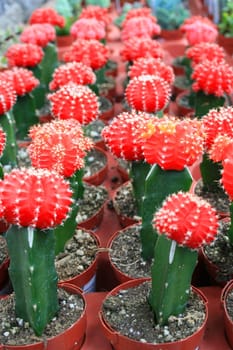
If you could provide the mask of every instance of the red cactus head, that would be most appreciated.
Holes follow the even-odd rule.
[[[110,150],[116,157],[122,158],[129,161],[134,161],[141,160],[144,158],[141,146],[140,139],[144,131],[144,125],[151,119],[151,115],[141,112],[138,113],[134,112],[123,112],[113,119],[111,124],[105,126],[102,132],[102,136]]]
[[[38,23],[40,24],[33,24],[28,27],[25,28],[20,36],[20,40],[25,43],[29,43],[37,45],[43,47],[47,46],[49,42],[55,41],[56,37],[56,33],[55,29],[51,24],[45,23],[42,24]]]
[[[185,52],[185,54],[188,58],[192,60],[192,62],[193,66],[197,64],[207,60],[210,61],[214,60],[217,62],[222,62],[226,57],[226,53],[223,47],[216,43],[202,42],[188,48]]]
[[[159,35],[161,31],[161,27],[153,20],[152,21],[151,17],[145,16],[142,16],[138,17],[133,17],[123,22],[121,33],[121,40],[126,41],[133,37],[144,38],[152,38],[157,35]]]
[[[205,136],[205,146],[208,151],[211,147],[215,139],[218,135],[227,135],[231,138],[233,138],[233,109],[232,105],[227,107],[221,107],[217,110],[218,109],[212,109],[204,116],[203,116],[202,120]]]
[[[210,94],[214,95],[218,97],[223,96],[226,94],[231,94],[233,91],[233,68],[227,62],[223,61],[219,62],[214,60],[212,61],[204,61],[195,66],[193,71],[192,78],[195,81],[192,85],[192,89],[196,92],[200,90],[206,94]]]
[[[57,27],[63,28],[65,25],[65,18],[58,13],[54,8],[46,7],[42,8],[38,8],[33,11],[29,19],[29,24],[37,24],[48,23],[54,26],[59,26]]]
[[[24,168],[20,169],[14,169],[9,173],[5,173],[4,180],[0,181],[0,193],[4,210],[4,217],[8,223],[25,227],[30,226],[42,229],[46,229],[54,227],[61,224],[64,219],[66,218],[72,203],[72,191],[70,190],[69,183],[64,180],[64,178],[55,172],[51,172],[43,169]]]
[[[216,41],[218,34],[218,30],[216,25],[207,17],[197,16],[193,16],[192,18],[186,19],[180,28],[185,34],[187,40],[190,46],[195,45],[202,42],[207,42],[211,43]]]
[[[28,148],[28,150],[32,165],[36,168],[42,168],[55,171],[64,176],[69,177],[73,175],[75,171],[84,167],[84,158],[89,150],[93,147],[93,143],[89,138],[85,137],[80,123],[72,118],[68,120],[58,120],[32,127],[29,132],[29,136],[31,137],[32,141]]]
[[[32,72],[28,69],[19,67],[13,67],[12,69],[6,70],[1,73],[0,74],[0,79],[3,79],[11,83],[17,95],[21,96],[27,93],[29,93],[36,87],[40,84],[40,80],[36,79]]]
[[[125,61],[133,61],[139,58],[144,57],[164,58],[165,52],[159,42],[150,38],[142,38],[132,37],[132,38],[124,42],[123,48],[120,52],[121,57]]]
[[[112,20],[108,9],[97,5],[88,5],[84,8],[83,8],[79,16],[79,19],[88,18],[94,18],[101,22],[103,22],[105,26],[106,26],[111,23]]]
[[[170,239],[175,241],[180,245],[185,246],[191,249],[196,249],[205,244],[212,242],[216,237],[218,226],[218,219],[216,211],[208,202],[193,194],[189,193],[178,192],[178,193],[170,195],[164,202],[161,207],[156,213],[154,219],[154,225],[159,234],[164,234]]]
[[[4,150],[6,142],[6,135],[2,128],[0,128],[0,158]]]
[[[182,120],[171,117],[165,116],[147,124],[147,130],[144,134],[145,139],[143,143],[143,149],[145,160],[151,164],[158,164],[163,170],[182,170],[185,166],[193,164],[203,152],[204,138],[200,121],[193,119]]]
[[[95,40],[100,40],[105,38],[106,36],[106,32],[104,23],[95,18],[80,18],[82,19],[78,19],[76,22],[75,21],[71,27],[70,32],[75,39],[83,39],[90,40],[88,39]]]
[[[91,67],[87,66],[81,62],[70,62],[61,65],[57,68],[56,68],[53,74],[53,79],[50,83],[49,86],[50,90],[56,90],[64,85],[65,85],[71,82],[82,85],[94,84],[96,80],[96,76]]]
[[[11,83],[5,80],[0,78],[0,116],[5,113],[8,112],[12,108],[16,101],[17,97],[16,93]]]
[[[125,18],[126,22],[127,20],[132,18],[141,16],[146,17],[150,17],[156,22],[157,20],[155,16],[153,16],[151,8],[147,7],[143,7],[135,8],[134,7],[130,9],[129,10],[126,14]]]
[[[108,47],[99,41],[97,40],[93,40],[77,39],[71,46],[63,56],[63,60],[66,62],[73,62],[71,61],[81,62],[90,67],[94,70],[102,68],[107,62],[110,53]]]
[[[42,61],[44,54],[44,53],[41,47],[37,45],[29,43],[18,43],[11,45],[8,49],[5,54],[6,59],[7,58],[9,66],[14,67],[12,66],[27,67],[32,67],[36,66]]]
[[[171,93],[171,88],[169,84],[163,79],[158,76],[154,75],[141,75],[130,80],[130,81],[125,90],[125,96],[127,101],[131,108],[135,109],[139,111],[142,111],[150,113],[155,113],[161,110],[165,107],[169,100]]]
[[[75,119],[79,121],[83,125],[88,124],[97,118],[99,113],[99,104],[97,95],[87,86],[82,85],[78,85],[72,82],[63,86],[58,90],[52,94],[48,94],[48,98],[51,103],[51,110],[54,116],[60,119]]]
[[[215,162],[221,162],[225,160],[227,158],[232,156],[233,154],[233,138],[225,134],[224,135],[220,134],[219,134],[214,140],[208,152],[209,158]]]
[[[233,201],[233,156],[232,152],[229,154],[228,154],[227,158],[224,159],[222,163],[223,167],[222,173],[221,184],[222,184],[224,189],[228,195],[231,201]]]
[[[145,57],[147,58],[142,57],[134,61],[132,65],[129,68],[128,75],[130,79],[132,79],[141,75],[158,75],[170,84],[173,84],[175,77],[173,70],[173,68],[162,61],[161,59],[152,57]]]

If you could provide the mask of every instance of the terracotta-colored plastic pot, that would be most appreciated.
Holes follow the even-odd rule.
[[[227,37],[219,33],[218,36],[218,40],[217,40],[219,45],[223,47],[226,51],[228,55],[232,55],[233,53],[233,37]]]
[[[109,120],[110,120],[113,118],[114,114],[114,107],[113,103],[109,98],[102,96],[100,99],[100,112],[99,119],[101,120],[106,124],[108,124]]]
[[[85,306],[82,314],[78,320],[70,327],[63,332],[56,336],[47,339],[46,342],[38,342],[33,344],[25,345],[15,345],[17,346],[9,345],[0,345],[0,350],[79,350],[82,346],[85,338],[86,326],[86,303],[84,297],[83,300]],[[82,292],[77,286],[71,285],[67,283],[60,283],[59,287],[63,288],[67,291],[73,294],[80,294],[83,298]]]
[[[226,300],[228,293],[232,290],[233,286],[233,280],[230,280],[225,286],[222,290],[221,297],[221,302],[223,310],[223,316],[225,333],[228,341],[231,347],[232,349],[233,347],[233,321],[230,317],[227,310],[227,305]]]
[[[179,28],[177,29],[172,29],[170,30],[166,29],[162,29],[160,35],[161,38],[165,40],[171,41],[175,40],[179,40],[183,38],[183,33]]]
[[[73,43],[75,39],[74,38],[71,34],[66,34],[68,35],[57,35],[56,39],[56,43],[59,50],[60,47],[66,47],[66,48],[71,45],[73,44],[71,43]]]
[[[77,287],[81,288],[84,293],[90,292],[94,292],[96,289],[96,279],[97,259],[97,252],[95,258],[91,264],[86,270],[79,274],[69,279],[65,280],[61,280],[58,282],[62,283],[66,283],[77,286]],[[86,231],[95,239],[96,243],[97,251],[98,253],[98,248],[100,247],[100,243],[99,239],[95,233],[91,231],[87,230]]]
[[[103,331],[106,337],[110,342],[114,350],[121,350],[125,349],[130,350],[198,350],[203,338],[206,326],[208,315],[207,299],[204,295],[198,288],[192,287],[194,292],[198,294],[202,299],[205,304],[205,309],[206,315],[203,323],[201,327],[192,335],[184,339],[174,342],[151,344],[153,343],[141,343],[143,342],[133,340],[121,334],[112,328],[107,322],[104,318],[102,310],[99,313],[100,320],[102,327]],[[126,282],[118,286],[111,291],[107,294],[106,299],[110,296],[117,294],[121,290],[127,289],[138,285],[146,281],[148,279],[137,279],[130,281]],[[142,322],[142,328],[143,326],[143,320]]]
[[[121,230],[117,231],[112,235],[107,243],[108,257],[112,272],[114,275],[114,277],[117,282],[117,284],[121,284],[127,281],[134,280],[135,278],[136,277],[132,277],[126,274],[117,267],[113,260],[111,256],[111,250],[115,239],[120,235],[124,235],[124,232],[130,228],[132,228],[132,229],[138,225],[134,223],[135,224],[130,225],[125,228]],[[120,258],[121,253],[119,251],[119,260]],[[138,258],[139,257],[135,258],[138,259]]]
[[[89,176],[84,176],[82,180],[90,184],[98,186],[98,185],[102,184],[105,179],[107,175],[108,169],[108,159],[106,151],[102,148],[95,146],[94,145],[94,150],[97,152],[101,153],[102,155],[106,160],[105,165],[97,172]]]
[[[8,257],[0,264],[0,295],[1,293],[1,289],[4,288],[5,284],[6,283],[7,283],[9,277],[8,272],[9,263],[10,261]]]
[[[104,202],[102,206],[97,211],[97,212],[87,219],[83,221],[78,223],[78,226],[85,229],[90,230],[94,229],[99,226],[103,218],[104,213],[105,204]]]

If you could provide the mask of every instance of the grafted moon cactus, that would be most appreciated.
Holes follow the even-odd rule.
[[[7,245],[10,258],[10,262],[9,273],[15,294],[15,311],[17,316],[30,324],[37,335],[41,335],[48,322],[54,317],[58,310],[57,281],[57,275],[54,264],[55,256],[53,228],[61,224],[69,212],[72,201],[72,192],[70,188],[69,183],[65,181],[63,177],[54,172],[40,169],[26,168],[28,169],[14,169],[9,173],[5,174],[4,180],[0,180],[0,194],[2,210],[2,217],[11,225],[6,234]]]
[[[166,324],[170,316],[177,316],[184,312],[190,295],[191,280],[198,256],[198,248],[204,244],[208,244],[215,239],[218,227],[218,218],[215,210],[208,202],[189,192],[178,192],[167,197],[163,203],[161,208],[156,212],[153,223],[159,235],[154,252],[154,261],[152,267],[152,287],[149,299],[151,305],[157,322],[160,324]]]

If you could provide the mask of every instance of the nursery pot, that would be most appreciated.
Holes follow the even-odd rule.
[[[193,291],[199,295],[203,301],[205,305],[205,311],[206,315],[202,325],[194,334],[183,339],[174,342],[162,343],[149,343],[137,341],[127,337],[121,334],[110,326],[104,317],[103,310],[99,311],[99,316],[103,332],[105,336],[110,342],[114,350],[121,350],[125,349],[130,350],[198,350],[202,341],[206,325],[208,315],[207,300],[206,298],[200,290],[192,286]],[[138,279],[126,282],[118,286],[108,293],[105,300],[110,296],[116,295],[120,290],[123,290],[137,286],[150,279]],[[143,319],[142,321],[142,328],[143,326]]]
[[[59,288],[63,288],[72,294],[79,294],[83,299],[84,304],[84,308],[83,312],[78,320],[70,327],[61,333],[53,337],[46,339],[43,343],[43,341],[31,344],[25,345],[4,345],[0,344],[0,350],[77,350],[81,349],[84,341],[86,329],[86,304],[85,300],[82,295],[82,291],[77,287],[73,285],[66,283],[59,284]]]
[[[93,151],[93,161],[91,162],[94,166],[95,164],[95,154],[99,155],[104,159],[104,163],[101,169],[96,172],[92,173],[94,174],[84,175],[83,180],[84,181],[90,184],[97,186],[101,184],[105,179],[107,175],[108,169],[108,160],[106,151],[104,149],[97,146],[94,146]],[[88,155],[87,156],[87,160],[90,155],[91,153]],[[90,166],[91,168],[91,163]]]
[[[225,333],[228,341],[231,347],[232,349],[233,347],[233,321],[228,312],[227,305],[227,297],[230,291],[231,292],[233,288],[233,280],[230,280],[225,286],[222,290],[221,297],[221,302],[223,310],[223,316]]]

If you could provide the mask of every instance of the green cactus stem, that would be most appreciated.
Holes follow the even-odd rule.
[[[18,149],[16,141],[16,132],[15,121],[14,116],[12,110],[11,110],[0,116],[0,124],[2,128],[6,134],[6,144],[3,153],[1,157],[1,163],[4,165],[8,165],[12,168],[17,166],[17,149]]]
[[[136,201],[137,213],[138,217],[142,215],[142,202],[144,195],[145,185],[144,187],[146,177],[151,167],[152,166],[144,161],[132,161],[131,166],[130,173],[130,177],[132,180],[132,185],[133,189],[134,197]]]
[[[18,95],[16,104],[13,107],[13,114],[15,119],[16,129],[16,138],[19,140],[23,140],[28,137],[28,132],[30,127],[38,123],[39,123],[39,119],[37,115],[36,114],[35,104],[35,100],[32,94],[26,94],[23,96],[19,96]]]
[[[15,294],[15,304],[16,316],[29,323],[33,329],[36,335],[41,335],[48,322],[54,317],[57,312],[59,307],[58,303],[57,288],[57,275],[54,263],[55,258],[54,249],[54,235],[53,230],[41,230],[30,227],[20,227],[12,225],[6,233],[6,237],[10,259],[9,275],[12,283]]]
[[[197,262],[198,254],[197,250],[191,250],[186,247],[178,246],[176,242],[172,240],[168,240],[166,237],[161,235],[157,240],[154,253],[155,257],[152,267],[152,286],[149,298],[149,302],[153,310],[156,319],[156,323],[163,325],[167,324],[169,316],[172,315],[177,316],[184,311],[188,301],[190,293],[191,277]]]
[[[169,194],[177,192],[181,190],[188,191],[190,187],[192,182],[192,178],[189,171],[186,167],[183,171],[168,170],[164,171],[158,164],[153,165],[146,178],[145,183],[145,190],[144,197],[142,205],[142,223],[141,227],[140,236],[142,247],[142,258],[147,261],[149,261],[153,258],[154,254],[154,247],[158,236],[152,224],[152,220],[155,212],[161,205],[164,200]]]
[[[202,116],[206,115],[209,111],[211,109],[223,106],[225,102],[225,97],[218,97],[214,95],[209,95],[211,94],[206,95],[203,91],[198,91],[195,95],[194,103],[195,115],[197,118],[201,119]]]
[[[203,183],[204,189],[208,190],[209,191],[217,192],[219,191],[221,187],[220,188],[221,171],[222,168],[221,163],[214,162],[207,156],[209,155],[205,153],[204,155],[203,153],[203,158],[201,163],[200,166],[201,176]]]
[[[83,198],[84,190],[83,182],[82,181],[84,173],[84,169],[81,169],[76,171],[74,175],[70,178],[68,178],[68,180],[73,193],[73,200],[74,200],[71,211],[68,216],[66,220],[64,221],[62,225],[57,226],[54,230],[55,238],[55,253],[56,255],[63,251],[66,243],[74,234],[77,227],[76,217],[78,212],[78,207],[77,200]]]

